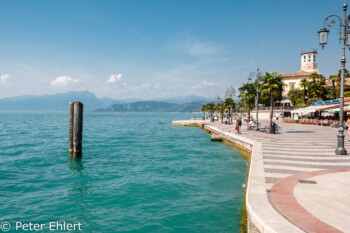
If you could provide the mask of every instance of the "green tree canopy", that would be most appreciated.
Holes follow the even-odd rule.
[[[277,72],[272,72],[270,73],[266,72],[264,78],[264,82],[261,86],[261,93],[263,97],[268,98],[269,98],[270,102],[270,123],[272,123],[273,113],[273,109],[275,101],[281,98],[285,85],[282,80],[283,79],[279,76],[278,76]]]
[[[238,89],[240,93],[238,97],[243,99],[244,100],[244,104],[247,109],[248,117],[248,123],[250,120],[250,108],[251,110],[254,106],[254,99],[255,101],[256,92],[255,85],[252,83],[243,83],[243,86],[242,86]]]

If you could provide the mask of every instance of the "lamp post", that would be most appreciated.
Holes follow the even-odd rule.
[[[232,85],[228,88],[227,89],[225,93],[225,99],[228,98],[232,98],[232,100],[235,96],[235,89]],[[229,112],[230,118],[229,117],[229,122],[230,124],[234,123],[232,121],[232,114],[233,110],[230,106]],[[232,113],[231,111],[232,109]]]
[[[347,16],[347,8],[348,6],[345,0],[343,7],[344,15],[344,19],[337,15],[332,14],[326,17],[324,21],[322,29],[318,31],[319,37],[319,42],[323,49],[327,43],[329,31],[326,27],[326,25],[332,28],[337,30],[339,34],[339,39],[342,43],[341,71],[340,107],[340,126],[338,131],[337,140],[337,148],[334,153],[337,155],[346,155],[347,152],[344,146],[344,137],[345,139],[344,130],[344,119],[343,121],[344,111],[343,109],[344,105],[344,78],[346,58],[345,55],[345,46],[350,47],[350,35],[349,20],[350,16]],[[339,20],[339,30],[337,27],[333,26],[336,22],[334,19],[330,21],[331,24],[327,23],[330,18],[334,18]]]
[[[256,131],[258,131],[258,109],[259,93],[259,82],[263,76],[263,73],[259,70],[259,66],[257,69],[257,72],[251,72],[249,76],[248,81],[250,83],[252,83],[252,79],[255,78],[257,85],[257,93],[255,98],[256,114]]]

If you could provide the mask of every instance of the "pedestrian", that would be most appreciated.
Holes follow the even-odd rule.
[[[239,118],[239,127],[238,128],[240,132],[241,130],[242,120],[243,119]]]
[[[346,123],[346,125],[348,126],[348,130],[347,128],[348,131],[348,135],[350,136],[350,118],[349,118]],[[350,142],[350,139],[349,140]]]
[[[250,130],[255,129],[255,123],[253,119],[251,119],[250,123],[249,121],[248,129]]]
[[[240,122],[239,124],[240,121],[238,117],[236,119],[236,126],[237,134],[240,134],[240,130],[239,132],[240,128],[239,125],[240,127]]]

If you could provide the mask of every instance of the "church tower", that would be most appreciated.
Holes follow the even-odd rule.
[[[317,51],[315,50],[311,52],[301,52],[301,71],[305,71],[309,72],[312,71],[316,71],[317,69]]]

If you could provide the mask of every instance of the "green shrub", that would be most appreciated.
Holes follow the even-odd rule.
[[[344,97],[350,97],[350,91],[346,91],[345,93],[344,91]]]
[[[304,100],[299,98],[299,99],[296,100],[295,105],[297,105],[304,104]]]

